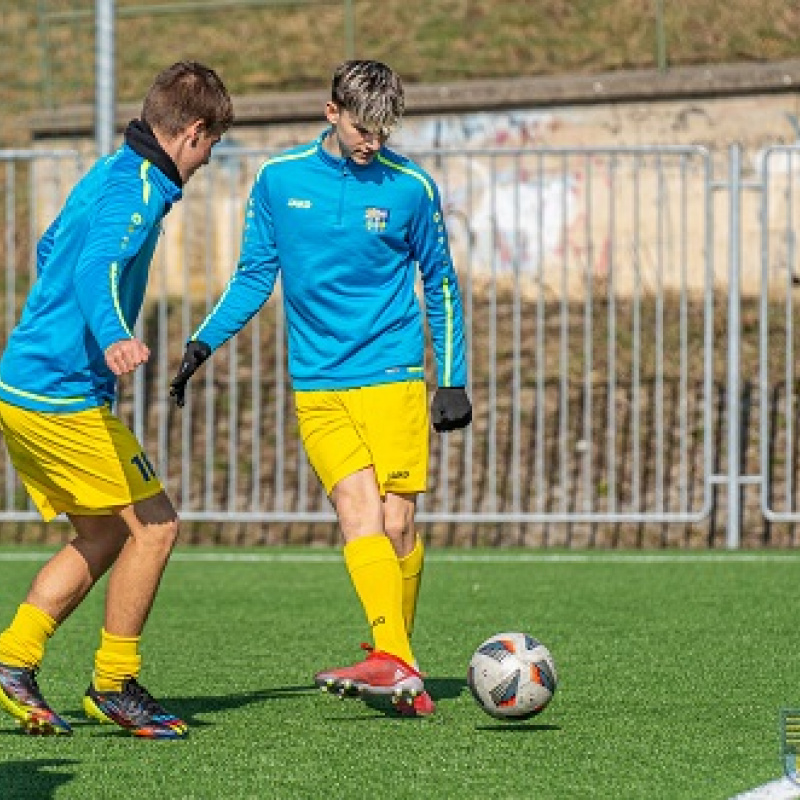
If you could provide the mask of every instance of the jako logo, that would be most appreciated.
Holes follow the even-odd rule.
[[[400,479],[409,477],[409,471],[396,471],[389,473],[389,479]]]
[[[310,209],[312,205],[311,201],[302,199],[290,198],[287,204],[289,208],[295,208]]]
[[[376,626],[386,624],[386,620],[384,616],[380,616],[376,618],[370,623],[371,627],[371,628],[375,628]]]

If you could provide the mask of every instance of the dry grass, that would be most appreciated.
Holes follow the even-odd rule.
[[[393,64],[408,82],[437,82],[470,78],[589,72],[658,66],[656,4],[649,0],[587,0],[571,3],[547,0],[353,0],[355,55],[383,59]],[[186,10],[168,14],[134,10],[165,5],[164,0],[118,0],[116,62],[119,101],[138,101],[156,70],[179,58],[199,59],[218,68],[235,95],[326,86],[332,67],[346,55],[344,0],[323,0],[296,5],[248,7],[199,10],[186,0]],[[18,0],[0,0],[0,95],[5,113],[0,123],[0,145],[17,145],[27,141],[27,116],[35,110],[93,100],[93,23],[88,0],[43,0],[20,7]],[[716,0],[697,0],[693,3],[663,3],[667,61],[671,65],[777,60],[800,56],[800,5],[782,0],[734,0],[722,5]],[[66,20],[63,13],[82,10],[84,17]]]

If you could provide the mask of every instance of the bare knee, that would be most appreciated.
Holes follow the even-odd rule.
[[[384,516],[384,530],[399,557],[405,556],[413,549],[415,532],[413,509],[392,509],[386,508]]]
[[[167,550],[171,550],[174,546],[178,538],[179,532],[179,523],[177,517],[173,520],[168,522],[156,524],[148,524],[143,526],[139,533],[139,538],[140,542],[150,547]]]
[[[372,468],[368,468],[354,473],[341,480],[332,490],[331,497],[344,538],[346,542],[362,536],[378,533],[382,530],[383,516],[382,503]]]
[[[162,491],[154,497],[138,502],[123,513],[131,533],[138,543],[144,546],[165,550],[171,550],[177,540],[179,533],[179,520],[170,500]]]

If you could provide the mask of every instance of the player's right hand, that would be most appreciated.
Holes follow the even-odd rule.
[[[200,366],[211,354],[211,348],[204,342],[193,340],[187,343],[185,351],[178,372],[171,382],[170,396],[174,398],[178,407],[183,407],[185,403],[185,391],[187,382]]]
[[[107,347],[104,353],[107,366],[118,377],[133,371],[137,367],[148,360],[150,355],[150,350],[145,344],[134,338],[130,338],[115,342]]]

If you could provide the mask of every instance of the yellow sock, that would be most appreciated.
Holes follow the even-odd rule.
[[[11,625],[0,636],[0,662],[10,666],[34,668],[38,667],[42,660],[46,643],[56,630],[57,622],[45,612],[32,604],[24,603],[19,606]]]
[[[96,651],[93,682],[95,689],[99,692],[116,692],[121,691],[125,679],[129,677],[137,678],[141,668],[141,657],[138,651],[140,637],[121,637],[113,635],[102,629],[101,634],[101,647]]]
[[[398,559],[402,577],[402,600],[404,621],[408,637],[410,638],[413,630],[424,560],[424,545],[421,537],[417,535],[414,549],[403,558]]]
[[[356,591],[363,606],[372,631],[375,648],[396,656],[410,664],[415,663],[404,624],[402,605],[402,578],[397,558],[390,540],[383,533],[357,538],[347,543],[344,548],[345,563]]]

